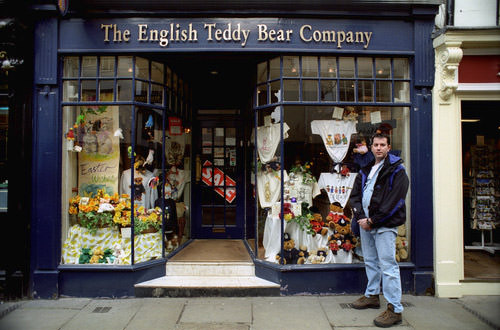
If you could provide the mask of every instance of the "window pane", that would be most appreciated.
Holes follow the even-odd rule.
[[[132,99],[132,80],[118,80],[117,83],[117,101],[131,101]]]
[[[399,102],[410,102],[410,83],[408,82],[402,82],[396,81],[394,84],[395,91],[395,95],[394,102],[398,103]]]
[[[63,101],[67,101],[74,102],[78,100],[78,81],[76,80],[67,80],[63,82]]]
[[[79,75],[79,63],[78,65],[79,58],[77,57],[65,57],[64,60],[64,69],[63,77],[78,77]]]
[[[299,77],[299,57],[297,56],[284,56],[283,59],[283,76],[286,77]]]
[[[257,106],[261,106],[267,104],[267,84],[257,85],[257,97],[256,104]]]
[[[335,80],[321,80],[321,101],[337,101],[337,81]]]
[[[163,97],[164,93],[163,92],[164,90],[163,85],[156,84],[152,84],[151,99],[151,103],[159,105],[163,105]]]
[[[284,87],[284,101],[299,101],[299,80],[285,80],[283,81]]]
[[[374,101],[373,96],[373,81],[358,81],[358,102],[372,102]]]
[[[104,57],[100,57],[100,74],[99,72],[100,77],[114,77],[115,73],[115,57],[111,56],[102,56]]]
[[[317,101],[318,99],[318,81],[316,80],[303,80],[302,83],[302,100],[305,101]]]
[[[257,66],[257,83],[262,83],[267,81],[267,61],[265,62],[259,63]]]
[[[318,61],[317,57],[308,56],[304,56],[303,58],[302,56],[302,73],[303,77],[318,77]]]
[[[113,101],[114,87],[114,81],[112,80],[100,80],[99,83],[99,101],[103,102],[108,101]]]
[[[337,67],[336,58],[334,57],[322,57],[320,58],[321,72],[321,77],[333,77],[331,78],[337,77]]]
[[[172,80],[172,72],[170,68],[171,67],[167,67],[166,82],[167,87],[171,88]]]
[[[340,75],[338,75],[342,78],[351,78],[355,77],[354,62],[354,58],[352,57],[340,57],[339,60],[339,65]]]
[[[94,80],[82,80],[81,83],[81,92],[82,98],[81,96],[81,101],[96,101],[96,81]]]
[[[390,59],[382,58],[377,58],[376,61],[376,77],[379,78],[391,78],[391,70]]]
[[[117,73],[118,77],[132,77],[133,71],[132,57],[130,56],[119,56],[118,59],[118,71]]]
[[[148,60],[140,57],[136,57],[135,68],[135,77],[141,79],[148,80],[149,78],[149,64]]]
[[[342,80],[339,82],[340,90],[340,101],[354,101],[354,85],[356,83],[352,80]]]
[[[280,101],[280,81],[274,81],[270,83],[271,89],[271,102],[269,103],[276,103]]]
[[[280,58],[278,57],[270,60],[270,80],[279,79],[280,77]]]
[[[148,101],[148,91],[149,83],[137,80],[135,82],[136,86],[135,91],[135,101],[140,102],[147,103]]]
[[[372,58],[358,58],[358,77],[361,78],[373,78],[373,71]]]
[[[154,62],[154,60],[151,64],[151,77],[152,81],[159,83],[164,83],[164,64],[158,62]]]
[[[82,68],[81,77],[96,77],[97,75],[97,57],[93,56],[83,56],[82,59]]]
[[[393,58],[394,75],[393,79],[409,79],[409,70],[408,59],[401,59],[395,58],[394,60]]]
[[[377,81],[376,86],[377,91],[376,94],[376,101],[379,102],[391,102],[392,96],[392,91],[391,82],[389,81]]]

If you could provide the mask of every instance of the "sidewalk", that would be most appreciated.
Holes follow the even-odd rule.
[[[89,329],[93,330],[136,329],[223,329],[228,330],[259,329],[312,329],[378,329],[373,324],[373,319],[385,309],[385,302],[380,310],[355,310],[348,305],[358,296],[341,295],[337,296],[301,296],[222,298],[215,297],[203,298],[139,298],[115,299],[61,298],[57,300],[30,300],[0,304],[0,330],[52,330]],[[404,295],[402,301],[405,306],[402,324],[393,328],[400,329],[500,329],[500,296],[472,296],[459,299],[451,299],[422,296]]]

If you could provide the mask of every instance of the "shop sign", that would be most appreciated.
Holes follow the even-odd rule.
[[[216,167],[214,167],[212,172],[212,163],[207,160],[203,163],[202,180],[206,185],[211,186],[215,185],[214,191],[222,197],[226,199],[227,202],[232,203],[236,196],[236,182],[230,177],[225,175],[223,171]],[[226,188],[224,193],[224,185],[224,178]]]
[[[128,51],[161,50],[167,49],[176,50],[219,50],[229,49],[252,50],[257,49],[264,50],[278,48],[293,50],[311,50],[311,48],[327,50],[388,50],[411,51],[413,47],[412,25],[408,22],[397,21],[355,20],[340,19],[336,20],[318,19],[232,18],[180,18],[172,19],[138,18],[128,19],[111,18],[83,20],[71,19],[62,21],[60,30],[61,36],[60,44],[61,50],[89,49],[103,49]]]
[[[182,121],[180,118],[176,117],[170,117],[168,118],[169,124],[169,135],[173,136],[182,135]]]

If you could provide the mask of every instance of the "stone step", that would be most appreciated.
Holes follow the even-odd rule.
[[[169,276],[255,276],[255,269],[252,262],[168,262],[166,268],[166,275]]]

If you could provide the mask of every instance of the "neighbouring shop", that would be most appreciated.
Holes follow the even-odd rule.
[[[131,11],[132,1],[110,11],[91,1],[81,1],[66,12],[41,5],[35,29],[35,76],[33,146],[32,272],[31,291],[35,297],[72,296],[133,296],[136,283],[164,276],[168,260],[195,239],[243,239],[254,262],[256,275],[282,285],[282,294],[319,293],[362,293],[366,282],[359,238],[351,229],[352,215],[348,198],[358,171],[374,158],[369,151],[370,137],[378,130],[391,136],[392,154],[403,158],[412,186],[406,200],[407,223],[398,228],[397,258],[400,263],[404,291],[420,294],[433,287],[432,118],[432,94],[434,71],[431,34],[438,1],[383,1],[383,11],[364,1],[347,1],[344,13],[315,3],[307,15],[262,3],[265,13],[258,17],[232,3],[236,14],[209,14],[194,2],[178,6],[186,11],[181,14],[164,4],[141,4],[143,12]]]

